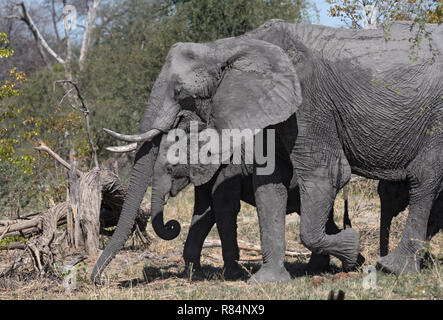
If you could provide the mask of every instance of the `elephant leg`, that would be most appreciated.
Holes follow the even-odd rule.
[[[428,241],[441,230],[443,230],[443,192],[440,192],[440,194],[433,206],[431,212],[429,219],[426,238]]]
[[[239,260],[239,250],[237,240],[237,217],[240,210],[241,186],[241,175],[231,176],[229,166],[226,170],[222,170],[218,176],[213,188],[212,197],[212,206],[218,231],[222,246],[222,253],[224,264],[224,278],[228,280],[237,279],[242,275],[242,271],[237,261]]]
[[[330,264],[330,256],[326,254],[322,254],[312,253],[309,261],[307,265],[307,270],[308,274],[315,274],[323,272],[331,271]],[[326,224],[326,234],[336,234],[340,232],[339,227],[335,223],[333,219],[334,210],[331,208],[329,215],[328,220]]]
[[[393,218],[406,209],[409,203],[409,195],[408,184],[405,182],[396,182],[380,181],[378,187],[378,193],[380,198],[381,204],[380,236],[380,256],[386,256],[389,252],[389,239],[391,223]]]
[[[195,187],[195,191],[194,211],[188,235],[184,246],[183,255],[185,263],[185,273],[189,273],[191,264],[193,266],[192,273],[196,274],[201,271],[200,263],[201,253],[204,241],[215,223],[215,218],[210,203],[211,189],[204,186]]]
[[[392,252],[385,256],[377,260],[377,267],[382,270],[389,273],[402,274],[420,271],[420,265],[422,254],[423,245],[426,240],[427,225],[433,200],[433,196],[428,196],[420,201],[415,201],[411,200],[409,213],[400,243]]]
[[[261,268],[249,279],[248,283],[252,284],[258,282],[269,282],[286,281],[290,280],[290,275],[284,266],[285,256],[285,220],[287,199],[288,195],[287,188],[277,166],[271,175],[265,176],[258,175],[254,171],[253,180],[253,185],[256,204],[258,214],[263,264]]]
[[[400,242],[396,248],[390,253],[377,261],[377,267],[385,272],[399,274],[418,272],[425,252],[425,245],[429,219],[433,204],[437,198],[441,181],[443,158],[442,153],[438,150],[433,150],[434,154],[430,152],[423,154],[413,162],[408,168],[410,203],[410,209]]]
[[[328,164],[307,170],[302,171],[299,178],[300,184],[301,212],[300,235],[302,243],[315,254],[329,254],[334,256],[341,260],[345,270],[353,269],[357,265],[359,254],[359,237],[357,231],[351,228],[348,228],[335,234],[326,234],[326,224],[332,208],[335,197],[338,191],[350,179],[350,173],[349,166],[344,158],[337,160],[334,165],[331,160]]]
[[[307,266],[307,270],[309,274],[315,274],[323,272],[331,271],[330,264],[330,256],[323,254],[312,253],[310,260]],[[331,209],[329,215],[325,231],[327,235],[332,235],[337,234],[341,231],[334,221],[333,217],[334,213],[334,209]],[[364,263],[365,259],[361,254],[359,254],[356,267],[360,266]]]
[[[427,227],[426,240],[429,241],[441,230],[443,230],[443,192],[440,192],[440,194],[433,206],[431,211]],[[424,266],[431,265],[436,262],[436,258],[429,252],[427,252],[423,260]]]

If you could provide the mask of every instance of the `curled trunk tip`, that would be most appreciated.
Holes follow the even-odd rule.
[[[175,220],[171,220],[169,221],[165,224],[163,224],[163,215],[160,216],[152,217],[152,225],[155,232],[158,236],[164,240],[172,240],[176,238],[180,233],[181,229],[181,226],[179,222]]]

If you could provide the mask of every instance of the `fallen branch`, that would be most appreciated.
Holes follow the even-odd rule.
[[[30,220],[18,221],[15,223],[11,223],[3,227],[0,227],[0,233],[3,237],[24,236],[29,236],[38,233],[42,233],[44,228],[44,220],[47,219],[48,213],[50,215],[49,210],[43,213]],[[57,210],[61,212],[57,221],[57,226],[61,225],[65,222],[66,216],[67,204],[64,202],[50,209]]]
[[[242,240],[238,240],[237,242],[240,250],[249,251],[251,251],[261,253],[261,247],[257,245]],[[311,251],[306,251],[298,252],[294,251],[286,250],[285,255],[289,257],[307,257],[311,255]],[[206,239],[203,245],[203,248],[210,248],[221,247],[221,241],[216,239]]]
[[[0,247],[0,250],[25,250],[26,248],[26,244],[17,242],[13,243],[6,244]]]
[[[5,235],[9,230],[9,226],[7,226],[4,231],[0,234],[0,240],[2,240]]]

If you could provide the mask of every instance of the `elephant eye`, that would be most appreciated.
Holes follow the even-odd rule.
[[[187,96],[185,97],[179,101],[180,104],[184,110],[189,110],[194,111],[195,109],[195,98],[191,96]]]
[[[173,172],[173,167],[171,166],[167,166],[167,168],[166,169],[168,174],[172,174]]]

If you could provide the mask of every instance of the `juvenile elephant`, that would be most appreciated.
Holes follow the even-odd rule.
[[[351,228],[332,235],[327,234],[325,228],[336,194],[349,180],[352,172],[372,179],[409,182],[410,210],[400,244],[388,255],[378,260],[378,266],[388,272],[400,273],[420,271],[420,257],[415,254],[422,250],[431,208],[443,187],[443,132],[441,125],[443,110],[441,69],[443,64],[443,26],[425,25],[433,50],[423,40],[417,49],[417,59],[410,61],[410,39],[416,30],[407,22],[395,23],[390,28],[388,42],[384,30],[346,30],[313,25],[292,24],[277,20],[273,20],[242,36],[218,40],[210,43],[180,43],[173,46],[153,87],[138,135],[124,135],[107,130],[114,137],[129,142],[139,142],[127,194],[117,229],[97,262],[91,276],[95,282],[99,282],[101,272],[126,241],[151,177],[161,137],[172,129],[179,111],[187,109],[195,112],[220,132],[224,130],[253,130],[274,129],[277,142],[282,145],[295,172],[300,191],[301,209],[300,236],[304,245],[314,253],[335,256],[347,267],[356,266],[359,253],[359,234]],[[264,166],[254,158],[252,184],[259,219],[263,264],[254,277],[259,281],[289,280],[290,276],[284,266],[285,236],[283,232],[288,194],[287,177],[280,166],[265,176],[256,173]],[[165,225],[159,215],[153,221],[154,230],[164,239],[175,238],[181,230],[177,221],[169,221]],[[152,188],[152,197],[161,198],[160,190]],[[193,181],[198,186],[209,181]],[[211,169],[214,176],[220,166]],[[163,204],[152,211],[163,209]]]
[[[216,223],[222,246],[222,252],[224,263],[224,278],[229,279],[236,278],[241,274],[241,270],[237,262],[239,258],[239,250],[237,242],[237,216],[240,210],[240,200],[255,206],[252,181],[252,165],[243,164],[223,164],[214,175],[203,165],[196,164],[192,165],[178,164],[171,165],[168,161],[166,155],[176,141],[163,136],[159,149],[159,154],[154,166],[153,179],[153,188],[162,190],[160,194],[175,197],[182,189],[195,180],[209,180],[204,184],[195,186],[194,210],[191,224],[184,248],[183,256],[187,269],[192,263],[194,272],[198,272],[200,268],[200,259],[203,243],[212,227]],[[286,210],[287,214],[300,212],[299,190],[296,181],[292,176],[293,172],[291,164],[285,156],[276,157],[275,165],[281,168],[286,174],[289,186]],[[309,272],[326,271],[329,267],[329,256],[312,254],[308,267]],[[186,131],[187,145],[190,145],[189,138],[189,123],[193,121],[203,126],[198,116],[188,111],[181,114],[177,128]],[[326,224],[326,234],[335,234],[340,232],[333,219],[333,209]],[[157,207],[156,202],[161,199],[152,198],[152,206]],[[164,210],[155,210],[161,214]],[[153,215],[152,219],[157,219]]]

